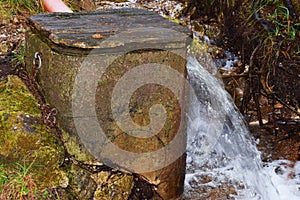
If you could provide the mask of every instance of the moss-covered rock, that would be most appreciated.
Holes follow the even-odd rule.
[[[93,173],[81,166],[78,162],[66,164],[61,167],[64,157],[64,151],[62,143],[56,135],[58,134],[43,124],[41,112],[38,103],[21,79],[16,76],[11,75],[5,80],[0,83],[0,187],[0,199],[18,199],[24,197],[31,199],[41,198],[56,199],[56,197],[60,199],[110,199],[119,200],[128,199],[132,191],[134,184],[134,180],[133,176],[125,173],[119,172],[112,175],[110,172],[97,172]],[[93,159],[81,149],[76,140],[63,131],[63,135],[68,152],[72,155],[74,159],[84,161],[83,165],[97,166],[102,164],[93,161]],[[55,190],[58,196],[54,197],[52,193]]]
[[[2,167],[1,171],[7,173],[7,180],[4,184],[0,184],[0,188],[1,198],[15,198],[12,191],[7,197],[3,193],[7,192],[7,187],[16,194],[20,192],[12,183],[16,181],[16,177],[20,179],[20,170],[24,172],[21,181],[16,184],[24,184],[27,188],[27,193],[22,195],[31,195],[29,191],[40,191],[49,188],[54,188],[59,187],[61,178],[62,179],[64,174],[59,168],[63,158],[63,149],[60,142],[52,131],[41,122],[41,114],[37,102],[25,85],[17,76],[10,75],[8,78],[0,83],[0,163]],[[33,183],[30,185],[26,185],[29,178]]]
[[[92,177],[97,184],[97,188],[95,192],[94,196],[96,200],[121,200],[128,199],[131,193],[134,183],[133,176],[131,175],[120,173],[115,174],[111,176],[108,172],[99,172],[101,173],[93,174]]]

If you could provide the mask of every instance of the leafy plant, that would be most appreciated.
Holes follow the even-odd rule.
[[[17,65],[19,64],[23,64],[24,65],[25,50],[25,46],[24,43],[20,43],[18,47],[17,52],[12,59],[13,63]]]
[[[14,11],[18,12],[22,12],[27,11],[32,14],[35,14],[39,12],[41,8],[39,1],[33,0],[7,0],[7,1],[11,6],[13,10]]]
[[[31,169],[33,168],[35,161],[28,164],[26,162],[22,163],[24,164],[16,163],[14,168],[0,164],[0,200],[21,199],[37,199],[39,200],[60,199],[55,190],[47,189],[40,190],[35,183],[34,178],[31,173]]]
[[[285,38],[283,39],[290,40],[294,40],[296,36],[297,32],[297,27],[299,27],[299,23],[294,23],[293,25],[293,21],[290,18],[290,13],[288,8],[284,6],[280,5],[275,10],[273,14],[269,14],[267,17],[272,24],[274,25],[274,29],[273,32],[274,36],[281,36]]]
[[[30,168],[31,170],[33,163],[34,165],[34,161],[28,165],[24,162],[23,164],[17,163],[15,169],[4,168],[3,165],[0,169],[0,175],[1,173],[0,182],[0,199],[22,199],[22,197],[27,196],[34,197],[34,190],[36,190],[35,184],[30,173]]]
[[[3,165],[1,163],[0,166],[0,193],[2,192],[2,188],[1,186],[2,186],[8,183],[9,182],[9,178],[7,172],[5,170]]]

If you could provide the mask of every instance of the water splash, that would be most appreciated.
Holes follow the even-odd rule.
[[[191,97],[191,108],[189,112],[188,140],[187,151],[188,156],[187,161],[187,172],[185,184],[185,199],[200,199],[205,197],[205,190],[226,185],[226,186],[235,190],[229,197],[237,199],[258,199],[269,200],[280,199],[278,190],[275,187],[271,179],[263,169],[263,164],[260,157],[260,153],[257,149],[254,141],[251,137],[241,115],[239,113],[233,103],[231,98],[223,87],[222,82],[207,72],[198,62],[194,57],[189,57],[187,67],[191,84],[195,91],[197,97]]]

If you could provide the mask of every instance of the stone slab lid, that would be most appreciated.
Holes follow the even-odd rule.
[[[119,9],[99,10],[91,12],[81,13],[48,13],[35,15],[29,18],[29,26],[34,34],[38,34],[40,38],[50,46],[55,51],[68,54],[87,54],[93,49],[103,49],[103,53],[123,51],[126,49],[141,49],[141,47],[148,48],[176,49],[185,47],[187,39],[192,33],[186,28],[168,20],[155,13],[141,9]]]

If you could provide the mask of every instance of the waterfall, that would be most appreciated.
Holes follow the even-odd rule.
[[[187,154],[187,169],[185,183],[185,199],[208,199],[207,192],[214,188],[227,188],[228,198],[235,199],[253,199],[272,200],[285,199],[280,197],[280,193],[271,179],[272,178],[264,167],[260,156],[260,152],[257,150],[255,141],[250,135],[242,116],[238,111],[228,93],[225,91],[221,81],[204,69],[199,63],[196,58],[189,56],[187,66],[188,74],[192,88],[194,89],[196,96],[190,96],[190,108],[188,116],[188,131]]]

